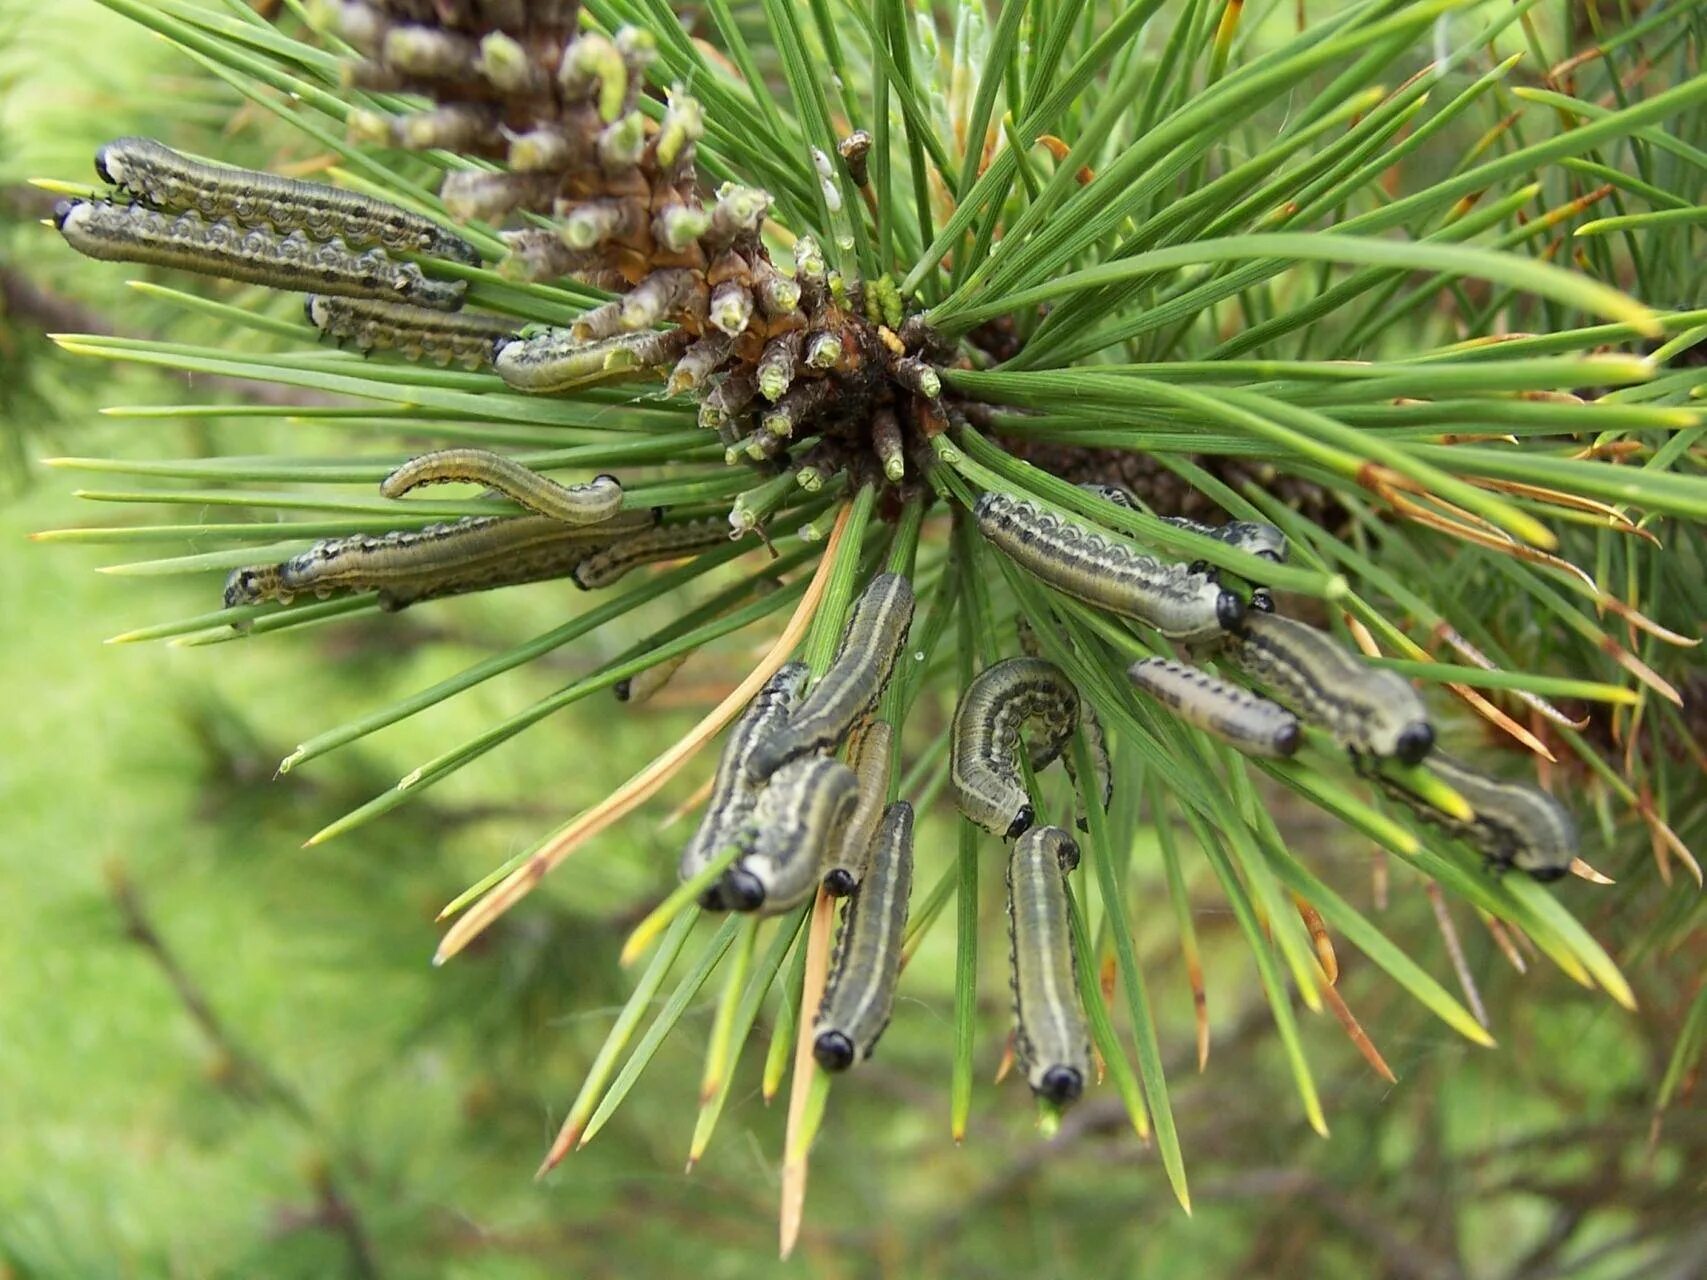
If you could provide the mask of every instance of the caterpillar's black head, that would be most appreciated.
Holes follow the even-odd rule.
[[[831,870],[823,878],[823,888],[831,895],[837,897],[845,897],[852,893],[857,886],[857,882],[849,869],[837,867]]]
[[[1006,832],[1005,839],[1016,839],[1032,826],[1035,818],[1034,808],[1029,803],[1021,806]]]
[[[1244,619],[1246,611],[1245,602],[1234,592],[1223,590],[1218,595],[1216,602],[1217,621],[1224,631],[1237,632]]]
[[[721,898],[727,909],[739,912],[752,912],[757,910],[765,903],[766,893],[764,885],[754,874],[736,865],[726,872],[721,883]]]
[[[1544,883],[1554,882],[1566,876],[1570,872],[1568,867],[1549,866],[1529,869],[1528,873],[1532,879]]]
[[[1395,757],[1403,763],[1410,765],[1419,764],[1432,750],[1435,739],[1434,727],[1425,721],[1416,721],[1407,725],[1398,735],[1394,752]]]
[[[1064,838],[1060,841],[1057,853],[1058,864],[1063,872],[1070,872],[1076,869],[1079,864],[1081,856],[1081,851],[1078,843],[1070,838]]]
[[[1298,723],[1294,721],[1282,727],[1275,736],[1274,744],[1277,751],[1282,757],[1289,757],[1295,754],[1302,740],[1302,733]]]
[[[1058,1065],[1045,1070],[1034,1090],[1039,1096],[1058,1105],[1072,1102],[1080,1096],[1083,1090],[1083,1077],[1080,1071],[1073,1067]]]
[[[814,1042],[813,1051],[815,1059],[822,1068],[830,1072],[841,1072],[850,1067],[855,1059],[855,1047],[847,1035],[840,1031],[831,1030],[819,1033]]]
[[[110,145],[104,145],[97,149],[94,158],[94,167],[97,175],[103,183],[111,185],[118,185],[118,180],[114,178],[109,167],[109,161]]]

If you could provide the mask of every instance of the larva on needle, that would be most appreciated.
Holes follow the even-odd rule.
[[[746,825],[735,841],[743,852],[722,878],[720,889],[723,904],[736,911],[775,914],[797,906],[811,897],[845,833],[858,798],[858,783],[853,771],[841,762],[814,755],[783,766],[765,783]]]
[[[891,1017],[907,921],[912,879],[914,814],[910,804],[900,801],[886,807],[872,846],[869,867],[844,909],[826,990],[814,1028],[814,1057],[824,1069],[838,1072],[870,1057]]]
[[[1079,850],[1070,833],[1058,827],[1046,826],[1029,829],[1011,848],[1007,870],[1011,981],[1014,1005],[1016,1055],[1034,1094],[1059,1105],[1079,1098],[1089,1077],[1091,1050],[1085,1014],[1077,982],[1076,959],[1064,878],[1078,864]]]
[[[429,361],[440,366],[456,364],[472,370],[491,364],[496,341],[513,337],[520,323],[505,317],[464,311],[451,313],[392,302],[310,293],[305,300],[306,319],[326,337],[364,353],[379,350],[394,350],[415,361]]]
[[[514,460],[487,450],[472,448],[450,448],[421,455],[399,466],[381,481],[379,492],[386,498],[399,498],[417,487],[442,483],[475,483],[491,488],[539,515],[573,525],[592,525],[611,520],[622,506],[623,490],[615,476],[602,475],[582,484],[567,487]]]
[[[967,818],[985,830],[1011,840],[1031,826],[1034,812],[1016,764],[1023,724],[1035,720],[1043,734],[1028,747],[1033,768],[1043,768],[1060,753],[1078,725],[1080,703],[1076,689],[1059,667],[1041,658],[1020,657],[998,662],[977,675],[963,693],[952,722],[950,783],[958,808]]]
[[[1227,742],[1249,755],[1288,757],[1295,753],[1302,738],[1298,718],[1281,706],[1186,663],[1161,657],[1137,661],[1127,670],[1130,679],[1184,721]]]
[[[848,762],[859,782],[859,800],[845,836],[824,877],[824,888],[834,896],[847,896],[860,884],[864,875],[875,832],[887,801],[894,734],[888,721],[872,720],[854,735],[849,751]]]
[[[1489,865],[1497,869],[1515,868],[1544,883],[1565,876],[1578,852],[1578,832],[1572,816],[1558,800],[1534,786],[1496,779],[1438,751],[1428,757],[1427,768],[1459,793],[1475,813],[1467,823],[1443,813],[1391,779],[1377,773],[1376,778],[1385,792],[1408,806],[1421,817],[1461,837],[1483,854]]]

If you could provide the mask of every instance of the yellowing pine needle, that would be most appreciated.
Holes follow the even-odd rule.
[[[803,1217],[811,1134],[807,1133],[809,1102],[818,1068],[813,1053],[813,1027],[827,980],[835,900],[820,887],[809,924],[804,983],[798,1024],[794,1066],[786,1128],[779,1232],[780,1256],[787,1260],[796,1245]]]
[[[433,961],[437,966],[455,955],[534,888],[541,879],[587,841],[621,819],[655,793],[709,741],[730,722],[787,659],[804,636],[828,582],[850,508],[844,504],[813,576],[790,620],[768,654],[736,689],[680,740],[603,801],[567,824],[559,833],[456,922],[442,940]]]
[[[1603,874],[1579,856],[1572,859],[1569,869],[1572,874],[1592,883],[1609,886],[1615,884],[1615,880]]]
[[[1318,962],[1329,986],[1337,984],[1339,969],[1336,953],[1325,923],[1320,915],[1310,903],[1294,892],[1293,901],[1310,934]]]
[[[1321,990],[1325,1002],[1340,1022],[1348,1037],[1378,1076],[1392,1084],[1397,1084],[1397,1078],[1381,1054],[1337,991],[1331,986],[1324,985]]]

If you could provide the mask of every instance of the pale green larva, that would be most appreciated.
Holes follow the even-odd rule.
[[[477,369],[491,364],[495,341],[513,336],[520,322],[505,317],[464,311],[453,313],[391,302],[310,293],[305,301],[305,317],[325,336],[364,353],[379,350],[396,351],[413,361]]]
[[[1104,533],[1050,511],[1039,504],[988,491],[977,500],[973,510],[981,533],[1007,556],[1058,591],[1084,603],[1143,622],[1170,638],[1194,643],[1214,639],[1238,624],[1246,608],[1239,596],[1220,587],[1211,574],[1180,563],[1165,562],[1146,555]]]
[[[164,213],[143,207],[66,200],[56,207],[55,221],[68,243],[80,253],[99,260],[139,262],[288,290],[406,302],[447,312],[460,308],[466,287],[463,283],[428,279],[414,263],[392,261],[381,249],[355,250],[338,238],[315,241],[298,231],[284,235],[261,228],[244,229],[223,221],[209,221],[194,212]]]
[[[910,804],[900,800],[885,809],[872,845],[868,870],[844,908],[825,993],[813,1029],[813,1052],[818,1063],[828,1071],[841,1071],[869,1057],[890,1020],[901,961],[912,880],[914,815]]]
[[[1434,744],[1434,731],[1421,700],[1407,680],[1393,672],[1371,666],[1324,631],[1298,621],[1269,613],[1251,612],[1223,651],[1222,657],[1271,691],[1283,704],[1306,720],[1320,725],[1355,756],[1391,757],[1412,765],[1426,757]]]
[[[998,662],[977,675],[962,694],[952,724],[950,784],[962,815],[987,831],[1010,840],[1030,828],[1035,813],[1022,781],[1017,760],[1023,724],[1035,722],[1042,733],[1027,746],[1033,768],[1043,768],[1063,750],[1078,725],[1080,702],[1076,688],[1059,667],[1041,658],[1021,657]]]
[[[224,219],[242,226],[272,228],[280,232],[299,230],[318,240],[342,239],[346,244],[450,258],[474,266],[481,260],[474,246],[428,219],[387,202],[344,189],[266,173],[191,160],[154,140],[125,136],[98,149],[94,164],[100,178],[137,200],[161,210],[194,212],[208,219]]]
[[[808,753],[829,750],[845,738],[859,717],[875,705],[887,684],[910,628],[915,600],[910,582],[902,574],[882,573],[874,576],[854,605],[842,635],[837,656],[785,727],[756,751],[751,765],[756,777],[765,777],[786,763]]]
[[[1298,718],[1281,706],[1186,663],[1161,657],[1137,661],[1127,670],[1131,680],[1184,721],[1227,742],[1249,755],[1288,757],[1295,753],[1302,739]]]
[[[1496,779],[1438,751],[1428,757],[1427,768],[1459,793],[1475,813],[1468,822],[1447,815],[1383,775],[1375,775],[1384,791],[1413,809],[1420,816],[1462,838],[1482,853],[1490,866],[1501,870],[1515,867],[1539,881],[1551,881],[1567,874],[1578,853],[1578,829],[1569,812],[1554,798],[1535,786]]]
[[[736,911],[774,914],[791,909],[810,898],[820,883],[825,866],[835,856],[858,801],[858,780],[846,764],[820,756],[812,756],[789,763],[768,778],[736,843],[743,852],[722,878],[720,889],[723,904]]]
[[[798,700],[809,673],[805,663],[784,663],[757,693],[732,728],[720,758],[709,797],[699,827],[683,849],[678,866],[681,879],[685,881],[698,874],[719,853],[733,843],[750,818],[760,790],[748,777],[747,764],[754,747],[783,724]],[[714,884],[701,898],[702,906],[718,910],[723,904],[719,886]]]
[[[1069,833],[1057,826],[1034,827],[1013,844],[1008,861],[1007,875],[1011,978],[1014,1006],[1016,1056],[1034,1093],[1058,1106],[1079,1098],[1090,1075],[1091,1049],[1084,1010],[1077,981],[1076,959],[1064,878],[1078,863],[1079,849]]]
[[[533,512],[572,525],[595,525],[611,520],[620,510],[624,490],[615,476],[602,475],[579,485],[565,486],[503,455],[477,448],[450,448],[421,455],[398,467],[382,480],[379,493],[386,498],[399,498],[419,486],[443,483],[476,483],[493,489]]]

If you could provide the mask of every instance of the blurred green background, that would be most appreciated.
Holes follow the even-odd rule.
[[[1543,966],[1518,976],[1464,908],[1455,915],[1500,1048],[1473,1050],[1341,948],[1343,993],[1400,1078],[1396,1087],[1374,1078],[1331,1017],[1305,1024],[1334,1134],[1323,1142],[1304,1124],[1232,918],[1200,912],[1214,1044],[1207,1072],[1196,1074],[1190,998],[1166,901],[1138,926],[1169,1063],[1197,1212],[1185,1218],[1109,1091],[1095,1092],[1046,1143],[1017,1083],[989,1084],[1003,1048],[1002,949],[984,948],[986,1019],[972,1132],[959,1148],[946,1135],[952,930],[939,927],[911,967],[881,1056],[837,1091],[815,1155],[803,1248],[792,1265],[774,1261],[781,1106],[762,1105],[753,1049],[706,1162],[682,1173],[712,989],[606,1131],[542,1184],[531,1175],[627,989],[615,955],[626,930],[670,881],[680,832],[659,828],[696,773],[590,849],[468,955],[432,971],[436,909],[470,881],[633,772],[745,668],[738,644],[702,656],[644,713],[596,700],[541,726],[415,805],[322,848],[299,848],[304,837],[429,755],[632,642],[657,615],[478,690],[283,780],[273,770],[295,742],[363,707],[409,692],[582,605],[562,583],[213,649],[101,643],[129,627],[212,608],[216,578],[103,578],[114,549],[29,544],[32,530],[112,521],[70,495],[82,481],[40,464],[53,455],[173,456],[315,447],[311,429],[280,417],[227,421],[101,419],[100,406],[255,396],[254,389],[206,386],[61,356],[43,333],[91,328],[219,342],[222,336],[127,290],[124,273],[75,259],[39,221],[52,202],[25,182],[37,174],[84,180],[99,140],[148,132],[240,162],[271,163],[279,134],[144,33],[96,7],[0,0],[0,697],[6,711],[0,785],[0,1276],[969,1276],[1680,1277],[1707,1274],[1707,1117],[1688,1099],[1656,1123],[1651,1104],[1700,969],[1700,948],[1641,954],[1642,927],[1663,893],[1619,895],[1588,922],[1631,968],[1642,1010],[1630,1016]],[[1334,827],[1289,823],[1293,843],[1371,902],[1370,853]],[[1383,921],[1435,973],[1451,972],[1427,897],[1397,882]],[[941,815],[922,829],[920,884],[929,885],[953,848]],[[987,940],[1001,937],[1000,903],[986,893]]]

